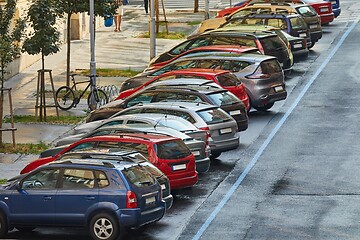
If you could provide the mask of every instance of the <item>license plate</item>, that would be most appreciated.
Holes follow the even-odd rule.
[[[294,48],[302,48],[304,46],[301,44],[294,44]]]
[[[240,110],[233,110],[235,111],[230,111],[229,114],[233,116],[234,115],[240,115],[241,114]]]
[[[166,189],[166,185],[165,184],[161,184],[161,189],[164,190]]]
[[[282,86],[278,86],[274,88],[275,90],[275,92],[279,92],[283,91],[283,87]]]
[[[180,164],[178,165],[173,165],[172,168],[173,171],[182,170],[186,169],[186,164]]]
[[[300,32],[299,37],[306,38],[307,36],[307,34],[305,33],[301,33]]]
[[[318,25],[310,25],[310,29],[314,29],[318,27]]]
[[[232,129],[230,128],[226,128],[224,129],[220,129],[220,134],[225,134],[233,132],[232,131]]]
[[[194,151],[191,153],[195,156],[199,156],[200,155],[200,151]]]
[[[146,198],[145,202],[146,200],[146,204],[151,204],[155,202],[155,197],[148,197],[150,198]]]
[[[324,8],[320,8],[320,12],[328,12],[330,10],[326,7]]]

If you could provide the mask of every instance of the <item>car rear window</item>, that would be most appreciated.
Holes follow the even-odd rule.
[[[156,152],[158,157],[162,159],[179,159],[184,158],[192,154],[191,153],[191,152],[182,140],[176,140],[172,141],[169,141],[161,143],[156,144]]]
[[[263,62],[260,64],[262,71],[263,74],[268,74],[280,72],[282,71],[282,69],[280,65],[276,59],[271,59],[273,60],[268,60]]]
[[[133,185],[140,188],[150,186],[154,184],[156,180],[154,178],[151,174],[151,173],[147,171],[144,167],[137,165],[136,166],[132,166],[128,168],[125,168],[121,171],[128,181]]]
[[[241,82],[234,74],[228,73],[226,74],[222,74],[218,76],[217,75],[217,79],[220,85],[224,87],[235,86],[239,85]]]
[[[202,119],[209,125],[219,123],[226,122],[232,120],[232,118],[222,110],[218,108],[212,108],[214,109],[210,109],[202,110],[197,112]]]
[[[283,49],[285,46],[284,42],[279,38],[281,37],[275,36],[270,36],[272,37],[261,38],[260,41],[264,49],[265,53],[266,53],[271,50],[272,51],[280,49]]]
[[[213,102],[216,105],[221,107],[222,106],[231,105],[239,103],[239,99],[235,96],[228,92],[224,91],[222,92],[220,92],[208,94],[208,96]]]
[[[289,19],[291,20],[290,21],[292,29],[297,30],[304,30],[308,28],[304,20],[302,19],[304,18],[297,17],[293,17]]]
[[[308,6],[297,7],[297,12],[301,15],[305,17],[310,17],[317,16],[317,13],[316,12],[312,7]]]

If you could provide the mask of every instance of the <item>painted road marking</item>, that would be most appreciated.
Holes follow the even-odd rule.
[[[353,30],[360,19],[360,17],[358,17],[343,35],[337,44],[319,68],[309,81],[291,106],[281,119],[276,126],[271,132],[254,156],[251,161],[247,166],[244,171],[216,207],[198,231],[196,235],[191,240],[197,240],[201,237],[220,211],[228,201],[235,191],[240,185],[244,179],[248,174],[257,162],[259,158],[263,152],[275,135],[279,130],[298,104],[306,93],[311,85],[327,65],[338,50],[352,30]]]

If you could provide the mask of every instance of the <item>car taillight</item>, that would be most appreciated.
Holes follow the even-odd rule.
[[[137,200],[136,195],[135,193],[131,191],[127,191],[126,198],[126,208],[137,208]]]
[[[209,130],[210,130],[209,127],[201,127],[200,130],[205,130],[206,132],[206,140],[205,143],[207,147],[209,144],[209,139],[211,136]]]
[[[271,75],[263,73],[261,67],[259,66],[255,72],[253,74],[245,76],[246,78],[251,79],[267,78],[271,77],[269,76]]]

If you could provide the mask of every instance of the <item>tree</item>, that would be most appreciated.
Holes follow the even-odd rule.
[[[0,78],[1,82],[0,99],[0,128],[2,128],[3,109],[4,97],[4,91],[3,91],[5,79],[6,68],[14,59],[20,55],[20,49],[19,43],[21,42],[25,25],[24,21],[20,19],[16,20],[15,25],[12,29],[11,26],[16,8],[16,0],[8,0],[5,6],[0,5],[0,68],[1,74]],[[2,144],[2,133],[0,130],[0,144]]]
[[[90,8],[90,0],[57,0],[53,2],[57,13],[60,17],[64,17],[64,15],[67,15],[67,68],[66,72],[67,77],[66,84],[68,86],[70,85],[70,81],[69,77],[70,71],[70,58],[71,36],[71,15],[77,13],[88,12],[89,14]],[[103,16],[107,15],[114,14],[116,9],[115,0],[94,0],[94,12],[95,16]]]
[[[23,51],[26,51],[28,54],[33,55],[41,53],[42,65],[42,70],[46,69],[45,68],[45,56],[47,56],[56,53],[60,50],[60,35],[55,26],[56,20],[56,13],[54,10],[53,5],[51,0],[34,0],[31,5],[28,11],[27,16],[30,21],[30,25],[33,31],[30,34],[25,40],[23,46]]]

